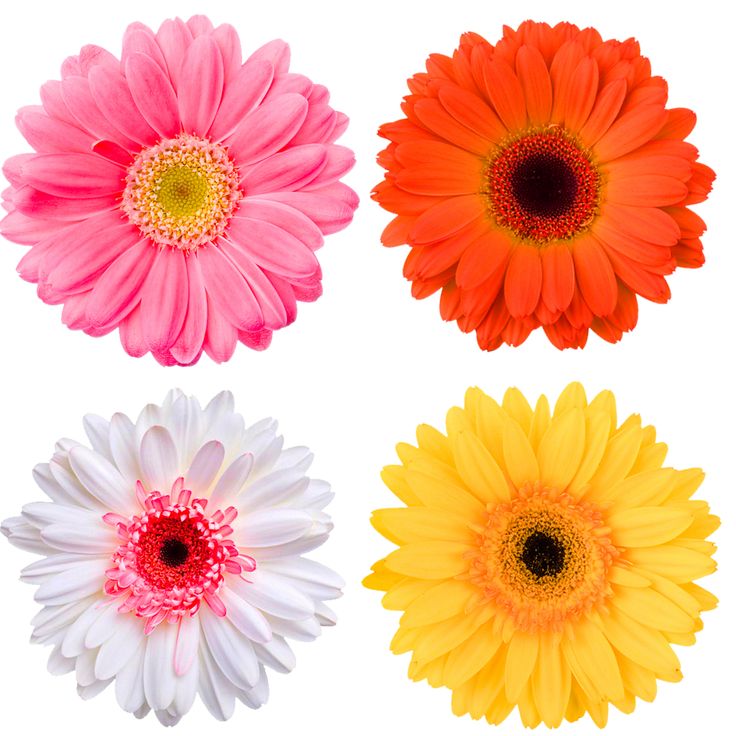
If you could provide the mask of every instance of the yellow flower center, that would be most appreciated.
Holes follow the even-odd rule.
[[[121,206],[132,222],[156,244],[191,251],[214,240],[223,233],[242,196],[237,169],[222,146],[188,134],[180,134],[141,151],[129,168]]]
[[[486,525],[471,559],[470,579],[483,590],[486,599],[512,618],[517,628],[531,632],[561,630],[566,621],[576,618],[600,604],[609,593],[608,572],[618,553],[608,537],[609,530],[604,524],[600,509],[537,483],[523,487],[516,498],[509,502],[489,507]]]

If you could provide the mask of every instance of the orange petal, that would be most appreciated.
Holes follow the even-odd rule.
[[[542,263],[542,272],[543,276],[541,296],[544,303],[551,311],[558,312],[567,309],[573,296],[575,285],[575,272],[573,260],[569,247],[565,244],[554,244],[543,248],[540,252]]]
[[[549,122],[552,105],[552,86],[547,67],[539,50],[533,46],[524,45],[519,50],[516,57],[516,69],[524,94],[528,116],[531,126],[543,125]]]
[[[643,105],[624,114],[615,121],[595,146],[595,152],[600,161],[610,161],[634,150],[654,137],[664,124],[667,117],[666,111],[660,105]]]
[[[443,287],[440,299],[440,314],[443,320],[448,321],[456,320],[461,315],[460,304],[460,292],[454,281],[450,281]]]
[[[381,236],[381,241],[384,246],[391,247],[402,245],[408,242],[409,236],[409,232],[415,221],[415,217],[405,216],[396,216],[385,228]]]
[[[438,141],[418,140],[399,144],[395,150],[395,155],[399,163],[406,168],[437,165],[477,170],[479,165],[479,158],[454,145]]]
[[[409,232],[409,240],[413,243],[430,243],[447,237],[455,233],[483,213],[483,204],[479,197],[471,195],[452,197],[436,204],[425,211],[414,221],[414,225]]]
[[[617,79],[604,86],[597,98],[590,116],[580,131],[580,137],[587,147],[593,146],[608,130],[616,118],[626,96],[627,86],[625,80]]]
[[[419,139],[438,140],[432,133],[417,125],[407,119],[402,119],[394,122],[383,124],[378,131],[378,135],[394,142],[399,143],[406,141],[413,141]]]
[[[604,248],[619,279],[625,283],[631,290],[647,299],[659,303],[664,303],[670,299],[670,291],[666,281],[662,275],[653,273],[644,269],[642,265],[616,251],[603,243]]]
[[[565,313],[566,317],[574,329],[580,329],[589,327],[594,317],[593,313],[585,301],[577,284],[571,302]]]
[[[511,241],[507,235],[499,231],[489,230],[471,244],[464,252],[458,265],[456,276],[457,283],[464,289],[472,289],[487,279],[499,269],[504,267],[511,251]]]
[[[512,254],[506,273],[504,284],[504,293],[507,306],[510,314],[515,317],[524,317],[532,314],[536,306],[540,296],[542,281],[542,267],[538,247],[522,244],[516,246]]]
[[[396,176],[396,184],[400,189],[415,194],[433,196],[452,196],[478,193],[481,183],[480,164],[475,171],[470,169],[450,167],[443,167],[439,165],[418,166],[400,171]]]
[[[597,97],[599,77],[597,64],[592,58],[586,57],[580,61],[573,74],[570,84],[570,92],[564,112],[565,124],[566,129],[574,132],[580,129],[587,120],[592,110]]]
[[[490,99],[498,115],[510,132],[522,130],[526,125],[527,119],[524,95],[520,82],[509,65],[501,60],[487,63],[484,67],[484,77],[486,89]]]
[[[685,108],[672,108],[667,111],[667,118],[665,123],[655,138],[662,139],[671,139],[684,140],[692,131],[696,123],[696,116],[694,112]]]
[[[678,204],[688,193],[688,188],[686,184],[672,177],[650,174],[634,177],[621,178],[617,177],[611,179],[606,186],[605,196],[609,201],[623,205],[629,205],[647,207],[657,207]]]
[[[484,156],[488,155],[492,147],[489,141],[460,123],[444,109],[438,100],[429,98],[418,101],[414,106],[414,112],[421,123],[431,131],[447,141],[478,155]]]
[[[438,95],[440,102],[447,112],[459,123],[491,143],[499,142],[507,133],[506,128],[490,107],[484,103],[482,99],[474,94],[454,85],[446,84],[439,89]]]
[[[610,262],[603,249],[591,234],[576,240],[573,247],[573,255],[575,266],[575,278],[583,297],[593,313],[598,316],[606,316],[614,310],[617,300],[617,284],[616,277]]]
[[[403,215],[416,215],[420,214],[438,202],[436,197],[423,196],[408,193],[399,189],[389,181],[384,181],[377,185],[372,194],[372,198],[376,201],[385,209],[396,214]]]
[[[572,99],[579,92],[572,84],[574,73],[579,63],[583,60],[585,53],[581,44],[572,40],[563,44],[555,55],[550,70],[554,93],[553,106],[551,116],[552,122],[561,123],[565,120],[565,113]]]
[[[601,228],[608,232],[611,227],[623,234],[639,240],[650,242],[659,245],[673,245],[680,238],[680,229],[677,222],[666,212],[658,208],[650,207],[635,207],[611,203],[606,203],[602,208],[600,214],[593,223],[592,232],[598,236],[597,229]]]
[[[655,174],[672,177],[681,181],[687,181],[692,175],[692,166],[690,161],[679,156],[659,155],[639,155],[638,151],[626,156],[608,162],[602,166],[601,170],[608,173],[612,176],[624,178]]]

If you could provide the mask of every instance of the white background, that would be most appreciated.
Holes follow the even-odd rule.
[[[696,647],[679,649],[685,677],[679,685],[662,684],[655,704],[639,703],[632,717],[611,710],[610,734],[723,733],[732,728],[734,633],[734,393],[733,308],[736,253],[732,223],[735,193],[732,25],[713,2],[510,2],[372,0],[368,2],[129,0],[117,3],[12,1],[0,10],[0,159],[29,149],[12,123],[17,107],[38,103],[38,86],[57,75],[61,61],[87,43],[97,43],[118,54],[125,25],[138,19],[155,28],[167,17],[206,11],[215,23],[229,22],[238,28],[246,52],[277,36],[292,44],[292,68],[330,87],[334,106],[350,115],[352,123],[342,141],[356,150],[358,164],[347,180],[362,197],[353,226],[329,239],[320,253],[326,294],[315,304],[303,305],[296,324],[275,335],[272,347],[260,355],[240,346],[231,362],[219,367],[204,357],[195,368],[162,368],[149,356],[136,361],[121,350],[116,333],[96,340],[61,326],[60,308],[43,305],[14,271],[24,247],[0,242],[0,332],[3,346],[0,439],[1,457],[0,518],[17,513],[22,504],[42,497],[29,475],[34,463],[47,460],[58,436],[82,437],[81,414],[135,413],[148,401],[159,401],[173,385],[206,400],[223,387],[231,389],[245,418],[278,417],[288,444],[308,444],[316,451],[315,475],[330,480],[338,494],[331,508],[337,526],[333,537],[317,556],[340,571],[348,582],[345,597],[336,604],[341,622],[313,644],[296,644],[298,666],[290,676],[272,675],[271,703],[256,713],[240,705],[229,724],[216,724],[199,703],[180,725],[178,733],[324,733],[330,735],[374,733],[482,734],[492,727],[450,714],[450,694],[407,680],[408,654],[397,658],[387,650],[399,616],[380,607],[379,595],[359,585],[370,564],[390,549],[368,524],[370,509],[393,504],[379,477],[380,467],[394,461],[394,443],[411,439],[420,420],[441,425],[446,409],[462,400],[465,387],[477,384],[499,400],[507,386],[516,385],[531,398],[544,391],[552,399],[569,380],[582,380],[590,395],[605,387],[616,392],[622,417],[636,411],[657,427],[675,467],[703,466],[708,474],[700,493],[725,521],[718,535],[720,571],[705,583],[722,599],[720,608],[707,615]],[[452,52],[462,31],[473,30],[496,42],[503,24],[514,26],[526,18],[597,26],[604,38],[637,36],[654,69],[670,82],[670,105],[692,107],[700,119],[691,140],[718,174],[714,194],[698,211],[710,226],[705,238],[707,264],[700,271],[680,270],[670,280],[674,296],[667,306],[642,303],[639,328],[614,347],[592,335],[586,350],[559,352],[536,333],[521,348],[481,353],[473,338],[439,319],[437,297],[416,303],[400,271],[407,249],[382,249],[378,236],[389,218],[367,195],[382,176],[374,158],[382,144],[374,133],[380,122],[397,119],[407,76],[421,69],[428,52]],[[55,679],[44,669],[48,650],[27,644],[33,589],[17,581],[18,570],[33,559],[3,542],[0,552],[0,722],[5,733],[55,731],[84,734],[161,733],[153,715],[140,723],[117,708],[111,688],[87,704],[76,697],[73,674]],[[564,729],[576,735],[597,732],[588,718]],[[497,731],[504,735],[523,731],[515,713]]]

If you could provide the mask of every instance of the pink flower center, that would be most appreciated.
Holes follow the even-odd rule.
[[[106,523],[116,527],[121,543],[113,555],[113,566],[106,571],[105,593],[124,599],[118,610],[122,612],[134,611],[138,616],[146,618],[146,632],[150,633],[162,620],[176,622],[184,616],[196,614],[203,599],[217,615],[224,615],[226,608],[217,594],[227,573],[238,575],[255,570],[256,564],[253,558],[240,554],[231,537],[233,530],[230,524],[237,516],[237,510],[233,507],[206,515],[207,499],[192,498],[192,492],[183,488],[183,477],[174,483],[169,495],[162,495],[157,491],[147,494],[139,480],[136,492],[145,513],[128,519],[116,514],[107,514],[103,517]]]
[[[224,147],[193,135],[182,133],[174,138],[162,140],[154,146],[144,149],[138,154],[128,170],[121,206],[131,221],[156,244],[192,251],[212,241],[224,232],[242,195],[239,185],[239,173]]]

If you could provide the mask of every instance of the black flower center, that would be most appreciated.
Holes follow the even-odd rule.
[[[524,543],[521,555],[521,560],[532,575],[538,578],[546,576],[555,576],[562,572],[565,562],[565,549],[560,540],[553,536],[544,532],[534,531],[529,536]]]
[[[540,152],[532,154],[518,162],[511,175],[511,188],[518,205],[531,215],[541,217],[559,217],[568,213],[575,203],[578,190],[578,178],[566,160],[553,154]]]
[[[167,538],[161,545],[159,553],[159,559],[166,565],[170,567],[178,567],[182,565],[186,562],[189,555],[189,549],[187,545],[179,539],[173,538]]]

